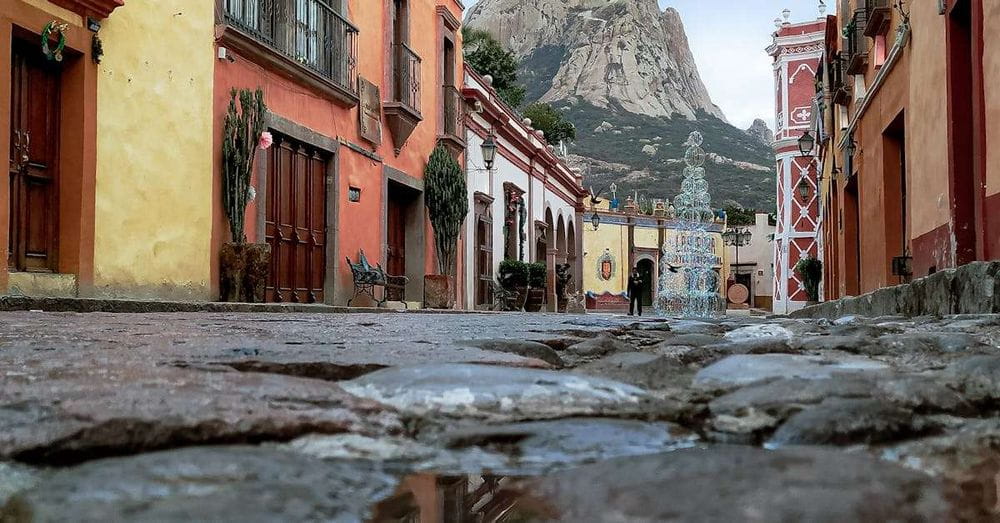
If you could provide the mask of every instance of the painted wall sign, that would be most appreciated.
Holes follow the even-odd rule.
[[[614,256],[611,254],[609,249],[605,249],[604,253],[597,261],[597,267],[598,275],[601,280],[608,281],[612,279],[616,272],[616,265]]]
[[[359,124],[361,137],[376,145],[381,144],[382,137],[381,122],[381,103],[379,87],[371,82],[360,76],[358,80],[359,86],[359,96],[360,100],[359,117]]]

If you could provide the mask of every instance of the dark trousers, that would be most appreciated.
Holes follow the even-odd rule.
[[[639,291],[630,292],[630,297],[629,316],[636,312],[640,317],[642,314],[642,293]]]

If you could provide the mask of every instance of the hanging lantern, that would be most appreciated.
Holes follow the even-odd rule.
[[[591,217],[590,219],[591,223],[594,228],[595,231],[598,230],[600,223],[600,218],[599,214],[595,211]]]

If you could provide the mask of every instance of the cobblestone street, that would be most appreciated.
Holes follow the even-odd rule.
[[[67,314],[4,312],[0,339],[0,520],[396,520],[460,489],[467,502],[447,505],[454,516],[475,521],[500,505],[523,520],[558,519],[569,521],[756,520],[987,520],[996,518],[1000,395],[1000,316],[804,320],[733,317],[704,321],[601,315],[489,314]]]

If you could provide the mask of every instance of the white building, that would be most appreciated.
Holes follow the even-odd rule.
[[[774,279],[774,249],[773,242],[777,223],[766,213],[756,213],[754,225],[731,227],[738,230],[746,229],[750,234],[749,244],[739,247],[727,246],[725,259],[730,265],[730,279],[745,286],[749,290],[748,306],[768,310],[772,310]]]
[[[470,109],[466,121],[466,166],[470,211],[465,226],[465,302],[468,308],[485,308],[492,303],[491,285],[501,261],[509,258],[527,262],[546,261],[549,271],[547,308],[554,307],[554,268],[557,263],[571,263],[577,289],[582,271],[582,204],[584,193],[580,174],[572,170],[544,139],[541,132],[533,129],[501,100],[485,78],[466,67],[462,93]],[[489,170],[484,164],[481,145],[491,134],[498,146],[494,162]]]

